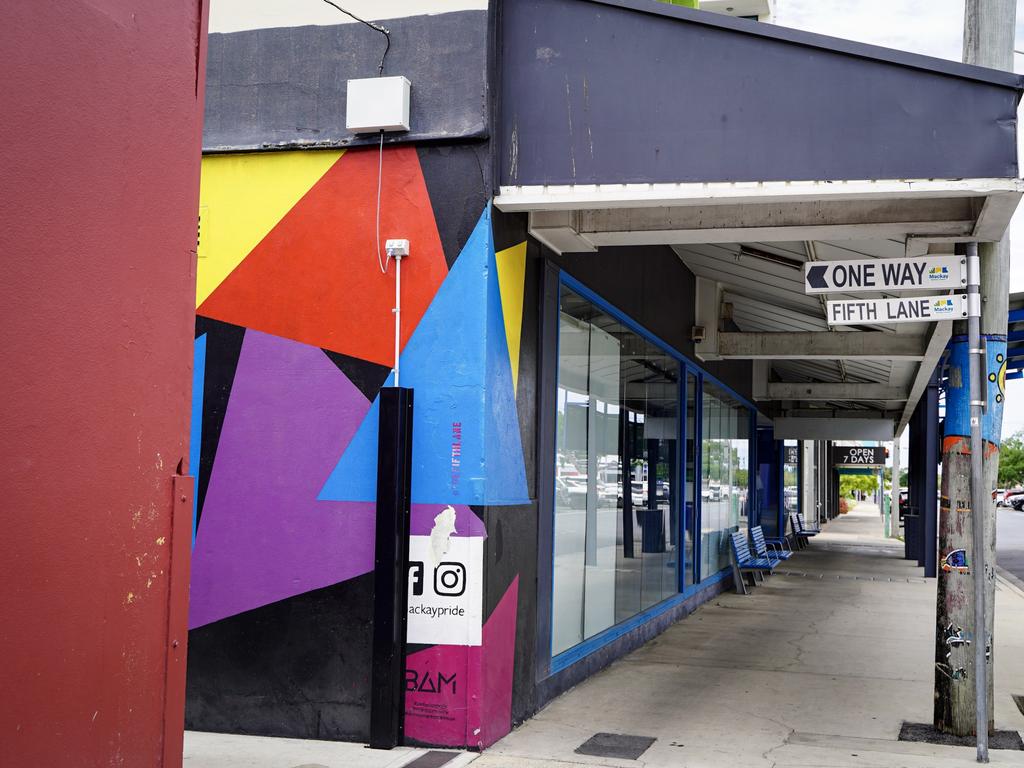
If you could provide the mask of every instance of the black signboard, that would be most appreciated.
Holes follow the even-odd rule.
[[[839,446],[833,446],[832,451],[833,465],[838,468],[849,467],[885,467],[885,447]]]
[[[800,454],[799,446],[784,446],[784,463],[788,465],[795,465],[799,464]]]

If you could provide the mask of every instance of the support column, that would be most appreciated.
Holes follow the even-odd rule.
[[[828,487],[829,475],[831,470],[828,453],[828,445],[826,441],[815,441],[817,475],[816,480],[816,501],[815,526],[820,528],[827,519],[827,510],[829,502]]]
[[[899,507],[900,479],[902,471],[901,462],[901,435],[897,435],[893,441],[892,456],[892,479],[890,493],[890,512],[886,534],[890,538],[897,538],[899,534]]]
[[[801,471],[801,510],[809,524],[817,518],[815,488],[816,490],[817,467],[813,441],[800,441]]]
[[[904,543],[905,559],[917,562],[919,566],[923,565],[923,560],[920,556],[920,478],[921,452],[920,407],[914,409],[909,423],[908,458],[907,464],[908,474],[908,494],[906,512],[904,519]]]
[[[937,468],[939,459],[938,442],[938,374],[936,370],[932,375],[925,393],[922,397],[918,407],[922,410],[920,427],[922,432],[921,461],[921,476],[922,490],[919,508],[921,531],[921,562],[924,567],[925,578],[935,578],[937,571],[938,484]]]
[[[908,483],[909,488],[908,503],[916,517],[910,521],[905,521],[906,551],[908,559],[916,560],[919,566],[925,568],[925,577],[934,577],[936,573],[936,549],[938,518],[938,496],[937,477],[938,453],[938,376],[933,372],[929,384],[918,403],[911,418]]]

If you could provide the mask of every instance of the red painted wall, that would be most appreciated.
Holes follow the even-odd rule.
[[[0,523],[0,766],[180,766],[192,482],[174,479],[180,461],[187,465],[194,308],[195,248],[205,43],[205,0],[41,0],[6,3],[0,18],[0,69],[4,74],[0,146],[3,194],[0,212],[2,374],[0,378]]]

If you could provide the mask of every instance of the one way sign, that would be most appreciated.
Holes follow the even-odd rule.
[[[855,260],[851,261],[809,262],[805,263],[805,293],[855,292],[868,291],[888,291],[893,292],[923,289],[959,289],[965,287],[967,281],[965,257],[954,255],[931,255],[915,258]]]

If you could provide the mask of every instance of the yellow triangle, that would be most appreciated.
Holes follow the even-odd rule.
[[[525,266],[528,243],[524,242],[496,253],[496,258],[501,301],[512,374],[513,389],[517,392],[525,277]]]
[[[342,155],[343,151],[295,151],[283,152],[205,156],[202,161],[196,303],[198,307]]]

